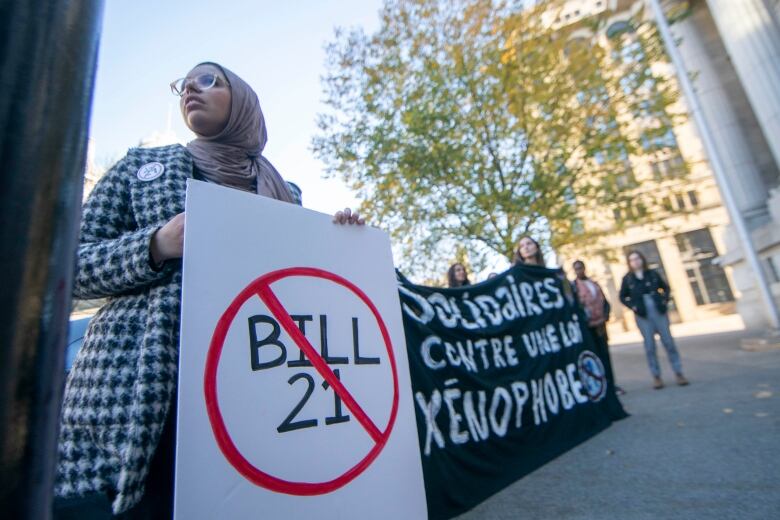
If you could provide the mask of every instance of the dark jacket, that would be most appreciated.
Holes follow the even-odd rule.
[[[670,289],[668,284],[656,270],[652,269],[648,269],[641,280],[632,272],[627,273],[623,278],[620,291],[620,301],[626,306],[632,309],[635,313],[641,317],[647,317],[647,310],[643,294],[647,293],[651,294],[659,312],[663,314],[667,312],[670,295]]]

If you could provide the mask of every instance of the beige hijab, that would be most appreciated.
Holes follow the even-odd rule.
[[[256,191],[260,195],[292,203],[294,199],[287,185],[273,165],[261,154],[268,139],[264,118],[257,95],[250,86],[230,70],[215,63],[201,63],[217,67],[227,79],[231,90],[231,113],[227,124],[221,133],[211,137],[198,137],[186,145],[189,150],[199,171],[207,181],[247,191]]]

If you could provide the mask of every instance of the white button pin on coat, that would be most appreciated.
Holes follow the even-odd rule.
[[[161,163],[157,162],[151,162],[146,164],[145,164],[138,170],[137,174],[137,178],[142,181],[148,182],[156,179],[162,175],[164,171],[164,167]]]

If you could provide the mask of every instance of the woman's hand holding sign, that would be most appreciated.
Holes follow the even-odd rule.
[[[160,265],[168,260],[181,258],[183,255],[183,249],[185,222],[185,213],[183,212],[175,216],[159,229],[153,236],[150,243],[150,252],[152,260],[156,265]],[[342,225],[357,225],[361,226],[365,225],[365,219],[360,216],[358,212],[354,212],[349,208],[345,208],[345,210],[337,212],[334,216],[333,222]]]
[[[333,222],[338,224],[342,224],[357,225],[361,226],[365,225],[365,218],[360,217],[359,213],[353,211],[349,208],[345,208],[345,211],[338,211],[334,216]]]
[[[183,255],[183,249],[185,222],[185,213],[181,212],[175,216],[159,229],[153,236],[150,243],[150,253],[153,261],[157,266],[168,260],[181,258]]]

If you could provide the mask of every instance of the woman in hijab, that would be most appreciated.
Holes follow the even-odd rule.
[[[299,192],[287,184],[263,154],[268,135],[256,92],[231,70],[214,63],[201,63],[170,87],[179,98],[184,121],[197,137],[185,147],[178,145],[147,149],[132,149],[100,180],[84,206],[73,296],[82,299],[109,298],[91,321],[82,346],[68,377],[62,411],[54,518],[172,518],[176,388],[186,179],[193,178],[300,205]],[[364,224],[359,215],[347,209],[336,214],[333,221],[342,224]]]

